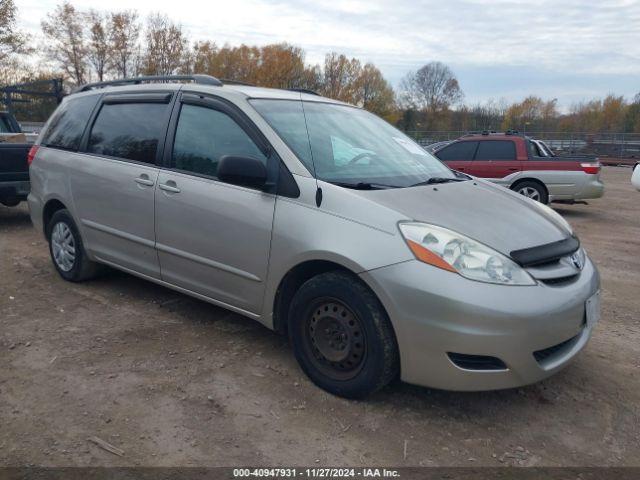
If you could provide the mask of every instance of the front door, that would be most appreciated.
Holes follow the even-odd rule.
[[[160,171],[156,193],[156,242],[163,280],[246,312],[258,315],[261,310],[269,259],[272,225],[276,196],[273,194],[221,182],[216,175],[219,159],[224,155],[253,156],[267,163],[269,159],[268,149],[261,145],[244,117],[233,108],[220,101],[184,94],[172,121],[174,138],[166,159],[168,169]]]
[[[170,113],[170,96],[163,94],[128,95],[106,96],[89,134],[85,153],[72,155],[74,166],[70,180],[75,207],[89,251],[99,259],[153,278],[160,278],[159,263],[155,249],[154,212],[154,192],[159,172],[156,163],[160,155],[159,149],[165,135]]]
[[[501,179],[521,170],[521,164],[517,157],[515,141],[509,140],[482,140],[479,144],[471,169],[466,173],[483,178],[494,179]]]
[[[476,151],[478,143],[477,141],[457,141],[443,148],[435,153],[435,156],[446,163],[446,165],[455,170],[467,173],[470,173],[470,169],[472,165],[472,160]]]

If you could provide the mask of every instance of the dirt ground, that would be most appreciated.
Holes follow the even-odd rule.
[[[460,466],[542,465],[547,466],[640,466],[640,193],[631,189],[629,168],[605,167],[606,195],[590,204],[556,208],[572,224],[601,271],[603,283],[603,316],[589,345],[570,367],[548,380],[525,388],[487,393],[451,393],[396,383],[365,401],[348,401],[328,395],[309,382],[298,367],[286,340],[251,320],[128,275],[114,272],[98,280],[79,285],[64,282],[53,270],[44,239],[32,228],[25,205],[12,209],[0,207],[0,465],[95,466],[333,465]],[[124,451],[123,457],[109,453],[87,440],[94,435]]]

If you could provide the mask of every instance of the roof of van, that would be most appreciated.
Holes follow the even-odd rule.
[[[292,90],[269,88],[244,85],[230,83],[219,86],[196,83],[181,83],[174,82],[170,83],[149,83],[98,87],[85,91],[71,94],[78,95],[121,92],[158,91],[170,90],[168,91],[185,90],[195,92],[210,93],[214,94],[223,92],[227,95],[238,95],[246,98],[263,99],[302,100],[306,101],[338,104],[345,105],[352,105],[315,94]]]

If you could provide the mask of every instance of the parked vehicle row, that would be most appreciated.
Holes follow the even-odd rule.
[[[22,136],[20,126],[13,116],[7,112],[0,112],[0,203],[10,207],[18,205],[22,201],[26,201],[30,188],[27,157],[32,144],[27,142],[15,142],[13,138]],[[4,141],[10,139],[12,141]]]
[[[599,315],[599,275],[568,223],[550,208],[489,182],[453,171],[395,128],[365,110],[309,93],[224,84],[211,76],[146,78],[143,85],[139,79],[89,85],[65,99],[45,127],[32,156],[29,204],[32,221],[46,236],[55,268],[66,281],[90,279],[106,264],[248,316],[273,329],[288,334],[301,367],[317,385],[337,395],[362,398],[399,376],[407,382],[451,390],[481,390],[507,388],[538,381],[560,370],[586,345]],[[506,139],[524,160],[521,137]],[[189,78],[193,83],[170,83]]]
[[[482,134],[473,134],[465,136],[436,150],[434,154],[453,169],[500,184],[530,198],[545,204],[551,202],[573,202],[602,197],[604,191],[604,186],[600,178],[600,165],[596,157],[572,155],[568,156],[558,156],[542,141],[533,139],[514,133],[492,133],[486,132]]]

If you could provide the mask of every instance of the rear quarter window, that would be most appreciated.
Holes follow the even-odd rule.
[[[50,119],[46,130],[41,141],[42,145],[49,147],[75,151],[79,149],[82,138],[85,128],[98,99],[98,95],[89,95],[80,97],[68,97],[58,108]]]
[[[516,160],[516,153],[515,142],[508,140],[488,140],[479,142],[480,143],[476,154],[475,160]]]
[[[435,154],[441,161],[468,161],[472,160],[478,144],[478,141],[462,141],[451,144],[436,152]]]

